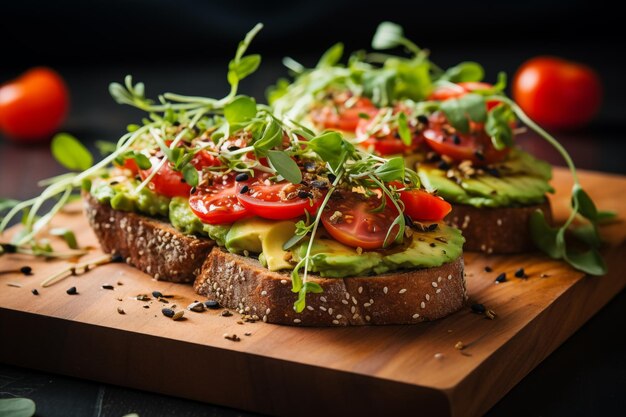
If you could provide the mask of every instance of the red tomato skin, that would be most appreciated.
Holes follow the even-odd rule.
[[[238,189],[238,185],[235,181],[235,174],[230,174],[227,178],[223,177],[210,187],[206,188],[199,187],[189,198],[189,204],[191,209],[198,218],[203,222],[209,224],[229,224],[241,219],[249,217],[253,215],[250,211],[239,202],[237,197]]]
[[[1,86],[0,91],[0,129],[12,140],[17,142],[32,143],[48,140],[52,134],[56,132],[64,120],[69,106],[69,94],[65,83],[59,74],[50,68],[38,67],[26,72],[16,79]]]
[[[185,182],[184,183],[182,173],[175,171],[169,161],[164,164],[154,176],[148,185],[149,189],[158,194],[171,198],[178,196],[183,197],[188,197],[192,187]],[[161,158],[157,157],[151,157],[150,160],[152,167],[146,170],[140,170],[139,172],[141,177],[145,180],[156,166],[160,163]]]
[[[431,194],[425,191],[419,190],[400,191],[400,198],[403,202],[405,206],[405,214],[409,216],[412,220],[421,221],[439,221],[444,219],[450,212],[452,208],[451,205],[440,197]]]
[[[583,126],[589,122],[599,110],[602,100],[603,91],[601,82],[597,73],[587,65],[554,57],[545,56],[531,59],[523,64],[516,73],[513,81],[512,90],[513,98],[529,117],[539,124],[548,128],[557,129],[569,129]]]
[[[323,199],[323,195],[311,203],[308,198],[298,198],[288,201],[281,201],[277,194],[285,184],[279,183],[268,186],[258,183],[248,184],[239,183],[237,197],[240,203],[253,214],[262,218],[274,220],[286,220],[304,216],[306,211],[314,216]],[[244,185],[248,185],[250,190],[246,193],[242,194],[240,191]],[[255,197],[254,189],[258,190],[261,197]]]
[[[353,106],[346,108],[344,102],[351,97],[345,95],[340,98],[345,101],[332,104],[327,104],[312,110],[310,116],[315,124],[326,129],[336,129],[347,132],[355,132],[361,118],[360,114],[365,114],[373,118],[378,110],[372,102],[368,98],[360,97]]]

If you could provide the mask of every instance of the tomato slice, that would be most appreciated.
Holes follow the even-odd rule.
[[[348,246],[366,249],[378,249],[383,247],[389,229],[398,213],[393,205],[387,203],[383,211],[378,212],[374,211],[381,206],[381,199],[375,196],[366,197],[359,194],[346,191],[337,191],[330,199],[322,214],[321,219],[326,231],[336,240]],[[392,240],[395,229],[390,235]]]
[[[366,150],[372,150],[377,154],[382,156],[409,153],[419,147],[422,139],[420,135],[413,133],[412,143],[409,146],[404,143],[399,135],[397,126],[393,127],[389,125],[384,125],[375,134],[368,137],[359,144]],[[356,131],[357,138],[362,138],[367,136],[367,132],[374,120],[370,119],[360,119]]]
[[[191,195],[189,199],[189,204],[191,209],[194,213],[202,222],[210,224],[222,224],[231,223],[251,215],[248,209],[240,203],[237,197],[238,189],[238,185],[235,179],[235,174],[229,174],[224,176],[216,176],[211,184],[197,188]]]
[[[310,117],[316,125],[328,129],[336,129],[348,132],[355,132],[363,114],[373,117],[378,111],[375,105],[368,98],[360,97],[348,107],[346,104],[351,97],[349,93],[341,93],[336,96],[330,101],[312,109],[310,113]]]
[[[283,181],[267,185],[262,180],[258,180],[251,184],[239,184],[237,197],[240,203],[252,213],[263,218],[281,220],[296,218],[305,215],[305,211],[311,214],[315,214],[325,194],[318,191],[310,192],[306,190],[304,186],[293,184],[287,181]],[[247,192],[241,192],[245,185],[247,188]]]
[[[400,198],[405,206],[405,214],[409,216],[412,220],[421,221],[438,221],[443,219],[451,210],[451,205],[440,197],[434,195],[422,190],[409,190],[400,192]]]
[[[449,99],[458,98],[468,93],[480,90],[487,90],[492,88],[493,84],[482,82],[461,82],[456,84],[439,87],[432,92],[428,98],[430,100],[444,101]],[[490,110],[500,103],[492,100],[486,102],[487,110]]]
[[[497,150],[492,145],[491,139],[486,133],[483,126],[478,124],[472,124],[470,133],[465,134],[459,133],[448,133],[444,126],[447,122],[442,113],[434,113],[429,119],[428,127],[422,133],[426,143],[431,149],[441,155],[445,155],[458,162],[465,160],[469,160],[476,164],[487,164],[501,161],[508,153],[509,149]]]

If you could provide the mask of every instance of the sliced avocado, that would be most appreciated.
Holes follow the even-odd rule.
[[[90,192],[92,196],[102,203],[110,204],[113,209],[124,211],[136,211],[153,216],[168,216],[170,199],[164,196],[157,194],[145,187],[135,196],[132,192],[139,184],[136,180],[117,181],[112,183],[105,179],[100,178],[93,181]]]
[[[238,221],[234,223],[226,235],[225,240],[225,245],[228,251],[235,253],[244,253],[244,251],[257,254],[263,253],[263,258],[266,263],[269,270],[273,271],[293,268],[292,264],[285,260],[287,251],[283,250],[282,247],[287,240],[292,237],[295,231],[295,223],[292,221],[279,221],[267,220],[254,217]]]
[[[169,217],[170,221],[175,228],[185,234],[205,234],[204,229],[204,225],[192,211],[189,205],[188,199],[183,197],[173,197],[170,202],[169,207]]]

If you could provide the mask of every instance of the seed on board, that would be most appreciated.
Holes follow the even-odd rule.
[[[515,277],[520,278],[527,278],[527,275],[525,273],[524,268],[520,268],[514,273]]]
[[[485,272],[489,273],[493,271],[493,269],[489,266],[485,266],[484,269]]]
[[[101,288],[104,289],[109,290],[113,290],[114,288],[114,286],[109,284],[104,284],[106,285],[102,285]]]
[[[136,299],[139,301],[149,301],[150,299],[150,297],[148,295],[144,294],[140,294],[136,296]]]
[[[72,295],[77,295],[78,293],[76,287],[72,287],[66,290],[66,292],[67,294]]]
[[[174,310],[173,310],[169,308],[164,308],[161,310],[163,315],[164,315],[167,317],[171,318],[173,317],[175,313]]]
[[[174,315],[172,316],[172,320],[181,320],[183,318],[184,314],[184,310],[178,310],[180,311],[176,311]]]
[[[229,317],[233,315],[229,310],[224,310],[221,312],[221,316],[225,317]]]
[[[37,289],[32,289],[31,291],[33,295],[39,295],[39,293]]]
[[[149,309],[150,307],[150,306],[146,304],[147,305],[143,305],[144,310],[145,309]]]
[[[434,353],[434,358],[438,360],[444,359],[442,358],[445,356],[441,353],[436,353],[435,355]]]
[[[492,310],[488,310],[485,312],[485,316],[491,320],[493,320],[497,317],[496,313]]]
[[[214,300],[208,300],[204,302],[204,306],[208,309],[218,309],[221,307],[218,301]]]
[[[187,308],[187,309],[195,312],[200,312],[205,311],[205,307],[203,303],[201,302],[192,302]]]
[[[161,292],[157,291],[152,291],[152,295],[153,297],[158,299],[159,298],[163,298],[163,294]]]
[[[505,282],[507,281],[506,274],[507,273],[500,273],[495,280],[495,283],[500,283]]]
[[[29,266],[24,266],[20,268],[20,272],[24,275],[27,276],[32,275],[32,268]]]
[[[236,334],[230,334],[226,333],[222,336],[226,339],[229,340],[236,342],[237,342],[241,340]]]
[[[465,347],[466,346],[462,343],[464,342],[459,341],[455,344],[454,348],[458,350],[463,350]]]
[[[120,263],[124,261],[124,259],[120,254],[116,254],[111,257],[111,262],[114,263]]]
[[[484,305],[479,303],[474,303],[476,304],[472,304],[471,308],[474,313],[481,314],[485,313],[486,309]]]
[[[545,273],[544,273],[540,274],[540,276],[541,278],[545,278],[549,277],[549,274]]]
[[[243,334],[246,336],[250,336],[253,334],[251,332],[247,332]]]
[[[122,315],[126,314],[125,313],[125,312],[121,307],[117,307],[117,312]]]

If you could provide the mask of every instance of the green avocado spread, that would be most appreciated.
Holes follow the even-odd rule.
[[[537,159],[522,150],[515,149],[510,152],[506,160],[493,166],[497,175],[486,172],[466,178],[448,178],[447,172],[437,168],[435,165],[422,163],[418,165],[418,174],[425,188],[431,191],[437,190],[438,194],[446,200],[453,203],[465,204],[477,207],[510,207],[539,204],[545,201],[545,194],[554,191],[549,182],[552,176],[551,167],[549,163]]]
[[[267,220],[254,217],[238,221],[231,225],[211,225],[202,223],[189,207],[188,199],[183,197],[168,198],[155,193],[146,187],[135,195],[130,191],[139,184],[135,180],[115,181],[108,179],[97,179],[92,182],[90,193],[101,203],[109,204],[117,210],[138,212],[155,217],[167,218],[176,229],[185,234],[209,237],[219,245],[233,253],[258,256],[262,264],[272,271],[293,269],[300,259],[305,256],[308,245],[308,239],[288,251],[283,249],[284,243],[295,234],[295,222],[290,220],[280,221]],[[315,239],[313,246],[310,270],[324,277],[339,277],[379,274],[404,269],[435,267],[454,260],[461,255],[464,240],[459,231],[439,222],[437,228],[429,232],[413,232],[400,246],[389,249],[365,252],[342,244],[334,240],[321,236]]]

